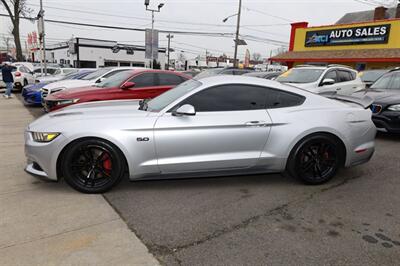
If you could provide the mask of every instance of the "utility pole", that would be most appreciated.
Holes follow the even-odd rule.
[[[236,35],[235,42],[234,59],[234,67],[238,67],[238,61],[237,56],[238,50],[239,38],[240,20],[241,16],[241,12],[242,0],[239,0],[239,8],[237,16],[237,20]]]
[[[167,35],[168,41],[168,54],[167,61],[168,59],[167,64],[167,70],[169,70],[170,66],[170,54],[171,50],[170,46],[171,38],[174,38],[174,36],[170,34]]]
[[[151,61],[150,66],[152,70],[154,68],[153,59],[154,61],[153,54],[153,46],[154,30],[154,10],[151,10],[152,14],[152,21],[151,36]]]
[[[47,73],[47,68],[46,55],[45,36],[44,17],[44,13],[42,0],[40,0],[40,10],[38,15],[38,19],[39,27],[38,25],[39,31],[39,35],[41,42],[41,74],[43,77],[43,73],[46,77]]]

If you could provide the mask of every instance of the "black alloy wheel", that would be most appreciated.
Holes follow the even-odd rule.
[[[316,185],[324,183],[328,181],[335,176],[343,161],[344,153],[340,144],[338,141],[331,137],[326,135],[315,135],[300,142],[295,148],[288,165],[288,170],[291,175],[299,179],[305,183]]]
[[[123,177],[125,170],[125,163],[120,151],[113,145],[105,141],[94,139],[93,140],[87,139],[74,144],[67,149],[63,162],[62,170],[63,176],[67,183],[78,191],[85,193],[102,193],[107,191],[117,184]]]

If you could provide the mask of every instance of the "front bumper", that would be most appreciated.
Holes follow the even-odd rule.
[[[400,112],[392,111],[387,111],[384,111],[379,114],[373,114],[372,119],[378,130],[378,131],[382,131],[392,133],[400,133]]]
[[[44,108],[45,111],[48,112],[54,111],[68,106],[71,105],[73,104],[66,104],[58,105],[56,104],[60,101],[56,100],[49,100],[45,99],[42,104],[43,104]]]
[[[41,105],[41,92],[39,91],[27,91],[23,89],[22,94],[22,95],[24,99],[25,103],[39,105]]]
[[[25,170],[29,173],[33,175],[56,181],[58,179],[57,174],[57,160],[59,155],[63,148],[67,143],[67,138],[61,134],[52,141],[48,143],[40,143],[33,140],[30,132],[25,132],[25,153],[27,160],[27,164]]]

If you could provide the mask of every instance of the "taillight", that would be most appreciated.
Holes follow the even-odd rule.
[[[15,72],[15,76],[18,77],[22,76],[21,75],[21,72]]]

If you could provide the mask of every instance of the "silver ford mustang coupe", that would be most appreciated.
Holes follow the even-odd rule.
[[[321,184],[333,178],[340,167],[349,167],[367,162],[373,155],[376,129],[371,119],[370,102],[347,97],[331,99],[273,81],[250,77],[232,76],[218,76],[198,80],[194,79],[184,83],[150,101],[108,101],[76,105],[43,116],[29,125],[25,133],[27,163],[26,172],[53,180],[63,179],[76,190],[86,193],[102,193],[112,188],[126,175],[131,180],[211,176],[227,176],[237,174],[252,174],[285,172],[307,184]]]

